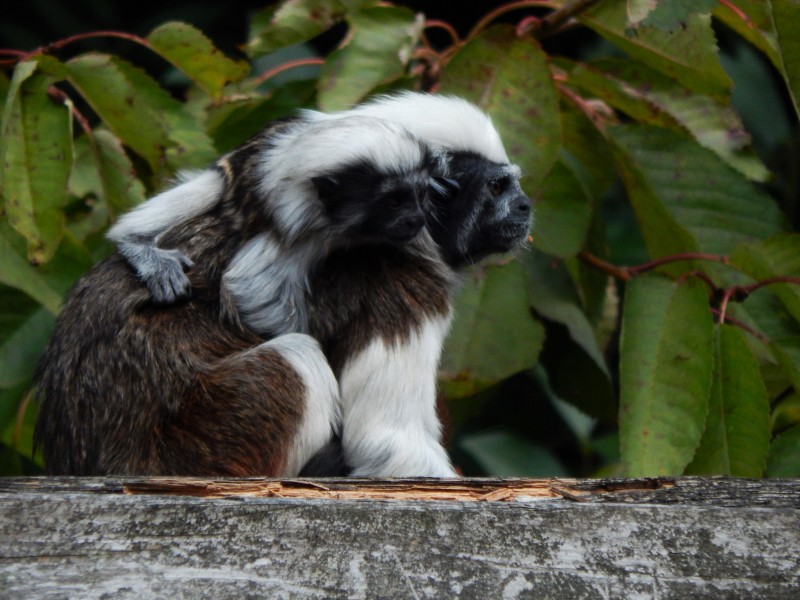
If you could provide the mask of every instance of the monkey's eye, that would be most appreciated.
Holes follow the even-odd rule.
[[[487,186],[489,191],[492,196],[497,196],[504,192],[508,184],[507,178],[502,178],[496,180],[490,181]]]
[[[386,202],[386,206],[390,209],[395,210],[400,208],[404,205],[406,200],[405,197],[399,194],[394,194],[387,197]]]

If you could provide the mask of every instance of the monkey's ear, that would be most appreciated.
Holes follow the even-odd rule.
[[[454,179],[442,177],[431,177],[429,180],[429,188],[438,195],[445,198],[450,197],[459,191],[461,188],[460,184]]]
[[[328,175],[323,175],[319,176],[311,177],[311,182],[315,187],[319,196],[322,201],[328,201],[332,200],[337,196],[339,188],[339,182],[335,177]]]

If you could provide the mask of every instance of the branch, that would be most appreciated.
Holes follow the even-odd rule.
[[[624,281],[628,281],[633,278],[661,266],[675,262],[679,262],[697,260],[703,260],[725,264],[729,264],[729,260],[727,256],[702,253],[682,253],[664,257],[633,266],[629,267],[618,267],[599,258],[586,251],[582,251],[579,255],[579,258],[588,264],[596,267],[614,277]]]
[[[507,13],[524,8],[535,7],[543,7],[552,8],[553,4],[552,0],[519,0],[501,6],[488,13],[481,19],[476,24],[472,29],[467,36],[467,40],[474,38],[490,24],[494,20]]]
[[[522,35],[532,34],[537,39],[551,35],[557,32],[561,26],[565,24],[579,14],[598,2],[600,0],[572,0],[572,1],[543,18],[536,21],[531,21],[526,28],[522,28],[518,33]]]
[[[262,74],[258,77],[252,80],[253,87],[256,87],[276,75],[293,68],[312,65],[320,65],[324,63],[324,59],[317,57],[308,58],[292,60],[277,66]]]

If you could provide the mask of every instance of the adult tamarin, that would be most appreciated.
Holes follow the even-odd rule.
[[[339,430],[340,414],[337,383],[316,341],[308,336],[307,279],[314,265],[336,248],[378,243],[408,244],[425,225],[420,203],[428,193],[430,157],[427,148],[403,128],[366,115],[325,122],[301,116],[274,124],[206,170],[199,172],[123,217],[112,232],[121,242],[121,251],[98,264],[72,288],[37,370],[36,382],[42,402],[36,430],[48,471],[54,474],[111,474],[293,475]],[[165,306],[180,285],[184,266],[191,265],[187,280],[193,293],[189,299]],[[154,302],[152,284],[158,280],[166,292]]]
[[[312,271],[307,306],[309,318],[307,331],[320,341],[340,384],[343,421],[342,435],[314,459],[305,474],[336,474],[347,472],[363,476],[449,476],[455,474],[440,441],[440,427],[435,408],[436,372],[443,342],[451,320],[451,301],[460,268],[493,252],[507,251],[524,242],[530,225],[531,204],[519,187],[519,168],[510,165],[500,138],[490,120],[472,104],[456,98],[409,93],[379,99],[343,113],[328,115],[307,111],[305,118],[325,123],[360,115],[400,124],[430,145],[436,162],[432,172],[435,192],[424,205],[427,232],[403,247],[376,244],[367,251],[362,248],[337,250]],[[339,459],[351,467],[342,471]],[[128,227],[127,236],[137,233]]]

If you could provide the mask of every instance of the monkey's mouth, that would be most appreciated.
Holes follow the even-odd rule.
[[[527,239],[531,226],[530,220],[518,221],[505,223],[492,232],[492,241],[497,251],[506,251],[511,250],[523,244]]]

